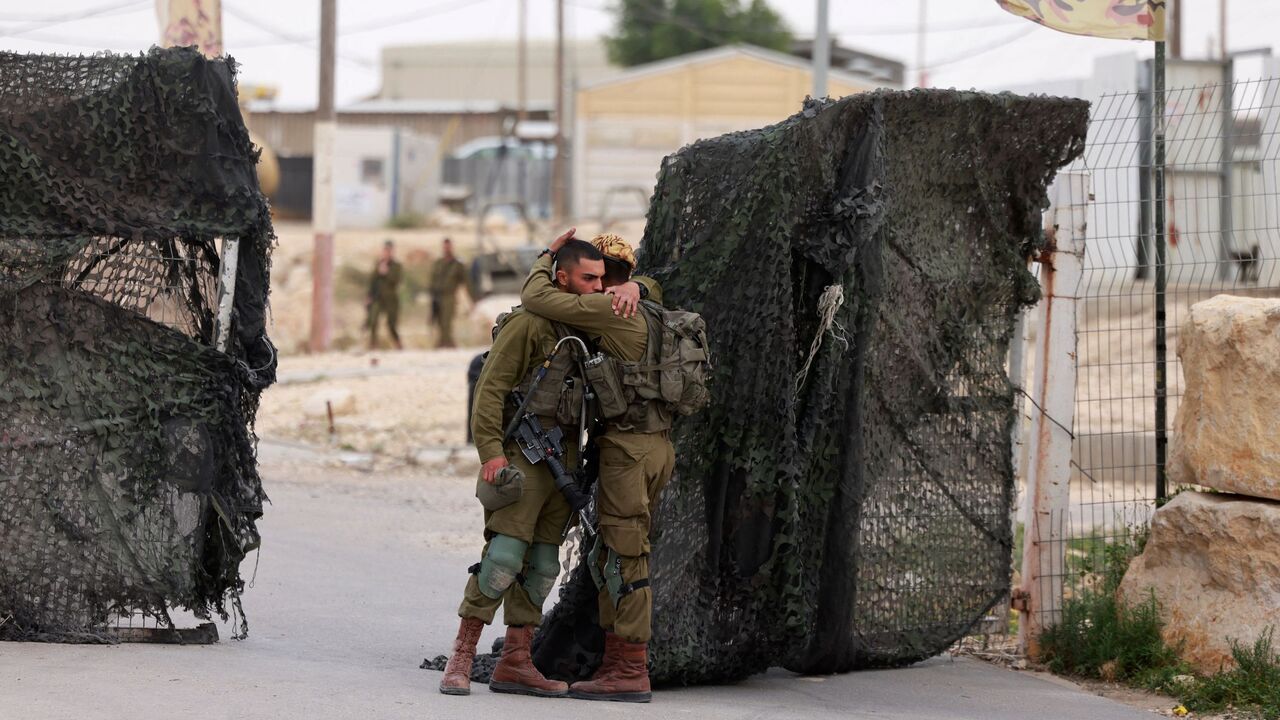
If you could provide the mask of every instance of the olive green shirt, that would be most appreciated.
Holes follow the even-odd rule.
[[[509,393],[526,378],[531,370],[544,362],[553,349],[558,339],[550,320],[516,309],[509,317],[495,338],[475,387],[471,424],[473,438],[481,463],[503,455],[504,411]]]
[[[375,263],[371,277],[368,295],[370,301],[386,305],[392,305],[398,302],[398,292],[403,274],[402,264],[394,259],[389,261],[386,274],[379,274],[380,261]]]
[[[591,336],[597,343],[602,351],[623,361],[636,362],[643,360],[648,336],[647,324],[640,312],[626,319],[614,313],[612,296],[607,294],[579,295],[559,290],[554,283],[551,258],[544,254],[535,263],[522,289],[521,302],[524,308],[530,312],[575,328]]]
[[[456,294],[459,287],[466,287],[469,296],[473,296],[470,285],[467,281],[467,273],[463,264],[456,258],[446,259],[442,257],[433,264],[429,288],[432,295],[439,297],[453,298]]]

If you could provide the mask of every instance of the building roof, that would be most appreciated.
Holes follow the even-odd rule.
[[[516,107],[494,100],[436,100],[369,98],[336,108],[336,113],[393,114],[453,115],[515,113]],[[298,106],[281,106],[270,101],[252,100],[247,105],[250,113],[312,113],[316,109],[314,105]],[[549,112],[554,108],[548,102],[528,103],[527,111],[536,113]]]
[[[733,44],[690,53],[632,67],[615,76],[581,86],[586,90],[634,81],[643,78],[661,74],[691,65],[710,63],[737,56],[746,56],[769,63],[812,71],[812,61],[792,55],[746,44]],[[834,67],[829,70],[829,77],[854,86],[864,86],[878,82],[868,76],[848,72]]]
[[[831,43],[830,60],[832,67],[845,70],[873,81],[886,82],[901,88],[905,81],[905,65],[902,61],[841,45],[833,39]],[[804,39],[793,42],[792,53],[805,59],[811,59],[815,45],[815,39]]]

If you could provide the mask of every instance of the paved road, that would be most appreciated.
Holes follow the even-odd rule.
[[[359,718],[487,718],[505,715],[528,720],[613,717],[794,718],[960,719],[1138,720],[1151,715],[1084,692],[1066,683],[1034,674],[1013,672],[968,659],[938,658],[906,669],[806,678],[777,670],[733,686],[660,690],[650,706],[630,706],[492,695],[483,685],[469,698],[445,697],[434,691],[440,674],[417,669],[423,657],[444,653],[456,628],[455,610],[479,520],[469,478],[392,475],[315,467],[303,453],[265,446],[264,470],[273,502],[263,522],[264,546],[255,582],[244,598],[252,632],[246,641],[229,641],[230,627],[222,625],[222,643],[201,647],[123,645],[111,647],[0,643],[0,720],[169,720],[177,717],[302,719]],[[490,642],[498,632],[490,627],[482,643]]]

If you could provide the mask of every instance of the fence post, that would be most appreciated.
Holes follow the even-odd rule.
[[[227,352],[238,267],[238,252],[239,240],[234,238],[224,238],[219,279],[217,289],[216,314],[214,328],[214,348],[221,352]]]
[[[1016,594],[1015,607],[1020,610],[1019,647],[1031,658],[1039,657],[1038,637],[1043,629],[1059,622],[1065,566],[1065,540],[1069,527],[1070,486],[1076,373],[1076,294],[1082,279],[1088,195],[1087,174],[1062,172],[1050,189],[1051,206],[1045,217],[1047,245],[1040,257],[1042,298],[1036,309],[1037,321],[1036,356],[1031,390],[1032,416],[1026,485],[1021,589]]]

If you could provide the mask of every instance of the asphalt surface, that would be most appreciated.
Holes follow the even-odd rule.
[[[232,641],[230,625],[220,625],[222,641],[213,646],[80,646],[0,643],[0,720],[168,720],[181,717],[291,720],[342,718],[519,718],[523,720],[616,717],[780,718],[979,719],[1136,720],[1151,714],[1094,695],[1047,675],[1012,671],[970,659],[941,657],[903,669],[806,678],[778,669],[736,685],[659,690],[649,706],[497,696],[478,684],[470,697],[447,697],[435,691],[441,674],[417,668],[423,659],[446,652],[456,629],[456,607],[480,530],[480,510],[472,495],[473,479],[416,469],[386,474],[316,466],[306,452],[265,444],[263,470],[273,502],[261,524],[264,540],[255,580],[243,599],[250,625],[249,639]],[[499,628],[488,628],[481,646],[498,636]],[[254,573],[252,556],[245,566],[246,577]]]

